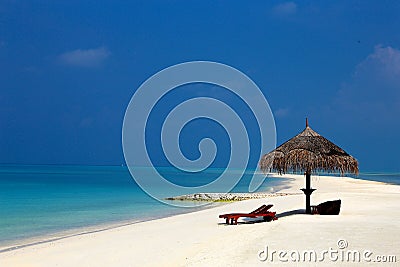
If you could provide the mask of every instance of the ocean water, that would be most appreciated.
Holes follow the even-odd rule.
[[[0,247],[17,245],[54,237],[58,234],[65,235],[88,231],[88,229],[100,229],[109,226],[153,219],[180,213],[190,212],[200,208],[193,203],[194,208],[182,208],[174,207],[158,202],[143,192],[131,177],[126,167],[106,166],[0,166]],[[172,181],[188,186],[195,186],[209,182],[216,178],[221,170],[213,169],[194,175],[190,173],[180,172],[172,168],[162,168],[161,173],[165,174]],[[270,191],[278,189],[284,185],[281,178],[265,179],[265,181],[258,191]],[[248,187],[246,180],[251,172],[242,177],[244,182],[238,184],[232,191],[239,192],[247,192]],[[238,171],[232,170],[227,172],[234,178],[238,175]],[[175,196],[174,192],[164,192],[166,196]]]
[[[126,167],[106,166],[0,166],[0,247],[6,247],[24,244],[61,236],[85,232],[117,225],[147,220],[193,211],[200,208],[193,202],[193,208],[177,208],[158,202],[143,192],[131,177]],[[211,169],[195,175],[191,173],[180,172],[170,168],[163,168],[159,171],[172,181],[187,186],[197,186],[211,181],[217,177],[222,169]],[[400,184],[400,173],[362,173],[356,178],[379,181],[395,184]],[[285,180],[277,176],[266,179],[258,191],[276,191],[285,187]],[[249,178],[252,171],[247,171],[241,181],[232,191],[236,192],[247,192]],[[235,170],[228,170],[229,175],[236,179],[239,172]],[[166,196],[175,196],[174,192],[164,192]]]
[[[400,185],[400,173],[394,173],[370,172],[366,172],[364,173],[360,173],[358,177],[354,177],[357,178],[365,180],[377,181],[391,184]]]

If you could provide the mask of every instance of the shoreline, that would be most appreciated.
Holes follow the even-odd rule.
[[[68,228],[64,230],[57,230],[53,232],[48,232],[44,234],[36,234],[28,237],[9,240],[5,240],[0,243],[0,253],[15,250],[21,248],[54,241],[70,237],[104,231],[128,225],[131,225],[170,217],[178,215],[191,213],[216,207],[216,206],[225,205],[235,201],[242,201],[246,199],[240,199],[229,201],[194,201],[190,199],[178,199],[172,200],[177,202],[182,201],[187,201],[191,203],[202,202],[209,202],[209,203],[195,207],[183,208],[179,211],[171,212],[161,215],[151,215],[144,218],[136,219],[130,219],[118,221],[104,222],[97,224],[89,225],[78,227]],[[266,191],[251,193],[230,193],[233,194],[247,194],[251,195],[258,194],[265,194],[269,195],[280,194],[279,192],[287,188],[287,180],[292,178],[285,177],[286,181],[282,181],[278,186],[274,186],[272,191]],[[282,178],[284,177],[276,173],[270,173],[266,179]],[[53,167],[59,167],[61,166],[55,165]],[[113,167],[121,167],[119,166],[110,166]],[[78,167],[73,165],[70,167]],[[36,167],[36,164],[31,166]],[[88,166],[91,167],[98,167],[96,166]]]
[[[208,202],[210,203],[194,208],[190,208],[191,210],[173,213],[165,215],[151,217],[140,220],[127,220],[111,223],[106,223],[90,226],[84,226],[77,228],[73,228],[62,231],[56,231],[56,232],[43,235],[34,236],[29,238],[16,239],[9,242],[17,243],[9,245],[4,242],[4,244],[0,244],[0,253],[14,250],[22,248],[55,241],[72,237],[77,236],[110,230],[139,223],[144,223],[150,221],[158,220],[184,214],[188,214],[200,211],[214,208],[221,205],[229,204],[233,202],[242,201],[252,199],[258,199],[267,197],[273,197],[291,195],[298,195],[303,193],[244,193],[247,194],[260,194],[260,196],[254,197],[250,197],[243,199],[237,199],[229,201],[209,200],[191,200],[194,202]],[[188,198],[186,199],[176,199],[172,201],[192,201]],[[233,194],[244,194],[242,193],[230,193]],[[218,193],[210,193],[213,194],[220,194]]]
[[[0,244],[0,254],[9,251],[17,250],[18,249],[51,242],[72,237],[110,230],[126,226],[158,220],[175,216],[192,213],[197,211],[211,209],[218,206],[228,204],[231,202],[210,202],[210,203],[198,207],[188,208],[183,208],[181,212],[177,212],[171,213],[164,215],[155,216],[151,216],[141,219],[124,220],[120,221],[102,223],[89,226],[84,226],[58,231],[51,233],[24,238],[12,240],[9,241],[15,244],[8,245],[6,240],[3,244]]]
[[[217,195],[218,199],[220,195],[230,195],[232,196],[245,194],[250,196],[247,197],[225,201],[220,199],[212,200],[211,201],[201,197],[197,200],[191,196],[207,194],[207,193],[202,193],[178,196],[168,197],[167,200],[179,202],[179,201],[198,202],[208,202],[210,203],[198,207],[188,208],[182,208],[182,212],[176,212],[165,215],[151,216],[141,219],[137,219],[108,222],[87,226],[77,227],[68,229],[30,237],[6,241],[0,244],[0,254],[4,252],[10,251],[22,248],[55,241],[72,237],[110,230],[139,223],[143,223],[186,214],[194,213],[203,210],[211,209],[223,205],[228,205],[234,202],[238,202],[253,199],[260,199],[268,197],[284,196],[289,195],[304,195],[301,192],[285,193],[280,192],[290,188],[287,183],[282,182],[274,192],[235,193],[208,193],[211,195]],[[313,178],[318,177],[338,178],[339,179],[346,178],[382,184],[385,185],[396,185],[400,187],[398,184],[359,178],[336,176],[314,175]],[[276,177],[285,178],[288,183],[294,180],[293,176],[298,178],[305,176],[301,174],[285,174],[281,175],[276,173],[271,173],[267,179],[273,179]],[[251,197],[251,195],[259,195],[255,197]]]
[[[79,266],[109,266],[113,264],[126,266],[133,262],[152,266],[159,265],[199,265],[204,266],[241,263],[250,265],[265,264],[257,259],[257,252],[267,243],[278,248],[300,248],[306,244],[312,244],[314,248],[325,248],[334,245],[338,238],[346,238],[352,246],[368,248],[381,253],[389,253],[397,255],[400,262],[400,242],[396,238],[400,230],[397,222],[400,218],[400,211],[396,208],[400,195],[400,186],[381,182],[344,177],[324,176],[313,176],[311,185],[318,190],[312,197],[312,205],[327,200],[342,199],[342,209],[339,216],[321,216],[300,214],[304,207],[304,196],[296,194],[263,199],[256,199],[233,202],[206,209],[156,219],[148,221],[131,223],[41,242],[22,247],[4,250],[0,254],[0,262],[8,263],[12,266],[30,266],[34,264],[41,266],[52,266],[56,264],[67,266],[75,264]],[[277,212],[279,220],[269,223],[253,223],[245,219],[236,226],[227,226],[218,218],[218,214],[234,212],[247,212],[262,204],[275,204],[271,210]],[[288,178],[287,188],[282,190],[283,193],[297,193],[304,184],[304,175],[285,175],[281,178]],[[84,256],[83,262],[73,260],[81,251]],[[153,251],[157,249],[158,255],[149,255],[146,251]],[[319,233],[315,236],[304,233]]]
[[[188,202],[192,203],[195,205],[192,207],[187,207],[176,210],[167,211],[161,215],[156,213],[150,214],[145,217],[139,218],[135,218],[103,222],[75,227],[69,227],[64,229],[60,229],[52,231],[47,231],[44,233],[35,233],[26,237],[1,240],[0,245],[0,253],[5,251],[14,250],[22,247],[31,246],[40,243],[44,243],[75,236],[85,234],[117,228],[122,226],[151,221],[178,215],[196,212],[200,210],[209,209],[221,205],[229,204],[231,201],[216,201],[197,205],[193,203],[200,202],[188,200]],[[278,192],[287,187],[287,182],[283,181],[278,185],[272,186],[261,192],[269,192],[266,194],[271,194],[271,192]],[[265,179],[273,179],[276,177],[272,176]],[[175,200],[176,204],[182,200]],[[274,176],[278,174],[270,174]],[[59,165],[54,167],[60,167]],[[276,176],[281,178],[281,176]],[[270,191],[271,189],[275,191]]]

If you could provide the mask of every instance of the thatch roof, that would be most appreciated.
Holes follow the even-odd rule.
[[[286,173],[289,171],[315,171],[340,172],[342,176],[345,173],[350,173],[359,174],[358,161],[342,149],[319,134],[310,128],[306,120],[306,129],[274,150],[262,157],[259,164],[262,171],[267,172],[274,170],[280,173]]]

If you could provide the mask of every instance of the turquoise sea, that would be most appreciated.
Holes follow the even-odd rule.
[[[42,239],[99,229],[116,225],[148,220],[180,213],[190,212],[203,207],[184,208],[174,207],[158,202],[143,192],[139,186],[135,183],[126,167],[118,166],[0,166],[0,247],[29,243]],[[222,169],[211,169],[195,175],[191,173],[179,172],[172,168],[161,168],[160,172],[174,182],[187,186],[197,186],[211,181],[216,178]],[[266,180],[258,191],[276,190],[283,185],[280,178]],[[247,192],[248,183],[244,182],[239,184],[232,190],[238,192]],[[239,174],[236,170],[227,171],[233,178]],[[175,192],[163,192],[166,197],[175,196]],[[249,172],[242,177],[245,182],[251,172]]]
[[[56,237],[107,228],[113,226],[158,218],[180,213],[190,212],[203,207],[183,208],[173,207],[156,201],[143,192],[131,177],[126,167],[108,166],[0,166],[0,247],[14,246]],[[187,186],[193,186],[209,182],[216,178],[222,170],[216,169],[208,170],[196,175],[189,173],[177,171],[171,168],[162,168],[161,172],[169,176],[169,179]],[[400,184],[400,174],[361,173],[359,178],[363,179],[380,181],[389,183]],[[275,177],[266,179],[258,191],[276,191],[285,186],[283,178]],[[236,192],[248,192],[248,180],[252,171],[247,171],[241,181],[232,191]],[[233,178],[239,174],[236,170],[227,171]],[[175,196],[174,192],[165,192],[165,196]]]

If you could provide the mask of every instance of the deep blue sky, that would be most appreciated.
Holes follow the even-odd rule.
[[[237,68],[254,80],[264,93],[275,115],[278,145],[304,129],[304,118],[308,116],[312,128],[340,146],[359,160],[362,171],[400,171],[399,143],[400,129],[400,5],[398,1],[149,1],[127,3],[114,1],[0,1],[0,164],[106,164],[119,165],[124,162],[121,145],[121,130],[124,113],[130,98],[143,81],[164,68],[184,61],[205,60],[221,62]],[[198,142],[200,131],[186,131],[189,140]],[[213,135],[225,145],[225,133],[216,128]],[[182,147],[190,155],[191,147],[197,146],[183,140]],[[190,132],[198,133],[194,138],[190,138]]]

